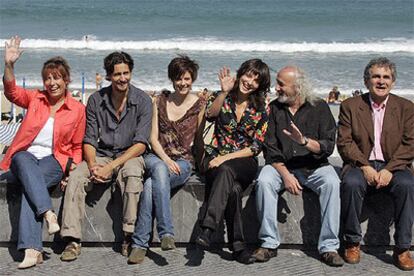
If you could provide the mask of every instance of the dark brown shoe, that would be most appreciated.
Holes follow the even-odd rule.
[[[360,245],[359,243],[349,244],[345,245],[344,259],[345,261],[346,262],[350,264],[356,264],[360,262]]]
[[[256,262],[266,262],[270,260],[272,258],[277,256],[277,248],[273,249],[265,248],[261,247],[257,249],[256,249],[253,254],[252,256],[254,257]]]
[[[399,268],[402,270],[407,271],[412,271],[414,268],[414,261],[411,256],[409,249],[405,250],[394,249],[393,258],[394,264]]]
[[[131,235],[125,235],[124,238],[124,240],[121,246],[121,255],[127,257],[128,257],[129,254],[131,249],[132,238]]]
[[[326,252],[321,254],[321,260],[326,264],[333,267],[339,267],[344,265],[344,261],[341,257],[337,252]]]

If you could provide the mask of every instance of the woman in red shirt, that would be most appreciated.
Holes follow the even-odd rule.
[[[54,57],[44,63],[42,71],[43,82],[45,90],[27,90],[15,85],[14,65],[21,55],[20,44],[21,39],[15,35],[5,47],[5,66],[3,80],[5,95],[9,101],[23,108],[27,109],[27,113],[18,132],[0,165],[1,170],[10,170],[17,182],[22,186],[22,195],[17,250],[25,250],[25,258],[18,268],[28,268],[42,262],[42,231],[43,219],[46,220],[49,234],[54,234],[60,230],[56,215],[53,210],[48,188],[58,184],[68,172],[76,166],[82,160],[82,141],[85,131],[85,107],[71,96],[67,89],[70,79],[70,69],[65,59],[61,57]]]

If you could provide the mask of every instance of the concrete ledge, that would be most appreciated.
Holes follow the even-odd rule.
[[[306,189],[301,196],[294,196],[288,193],[283,193],[279,201],[278,216],[280,233],[283,244],[289,244],[309,246],[314,246],[317,242],[320,229],[320,209],[317,195]],[[86,214],[83,226],[83,233],[84,241],[91,242],[118,242],[122,241],[121,220],[121,200],[119,190],[112,191],[110,183],[105,186],[95,186],[93,191],[86,198]],[[187,243],[193,241],[199,232],[198,215],[204,200],[204,185],[198,176],[193,175],[183,189],[179,190],[172,198],[172,211],[175,229],[175,237],[177,242]],[[394,231],[393,223],[393,205],[390,197],[382,192],[366,198],[364,205],[362,217],[363,223],[364,243],[371,245],[386,245],[393,244],[392,236]],[[20,202],[20,187],[6,178],[8,174],[2,174],[0,178],[0,242],[16,241],[17,237]],[[244,226],[247,242],[256,243],[259,224],[256,215],[253,184],[245,192],[243,199],[243,212]],[[62,193],[58,187],[52,193],[52,200],[55,210],[61,214]],[[216,233],[214,238],[215,242],[221,243],[226,241],[224,225],[221,230]],[[44,241],[60,240],[59,236],[48,236],[45,230],[43,234]],[[342,163],[339,158],[331,158],[331,163],[335,165],[338,170]],[[153,241],[158,241],[156,234]]]

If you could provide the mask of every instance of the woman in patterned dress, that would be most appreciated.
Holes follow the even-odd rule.
[[[211,234],[217,230],[224,216],[227,223],[228,240],[235,259],[244,264],[254,263],[254,259],[246,249],[244,239],[241,214],[242,206],[242,193],[254,180],[258,167],[258,162],[256,157],[260,152],[267,128],[268,114],[266,100],[266,95],[270,87],[270,76],[268,66],[259,59],[252,59],[243,63],[237,72],[237,78],[232,77],[228,68],[222,68],[219,73],[219,78],[221,85],[221,91],[215,93],[210,96],[207,103],[206,114],[207,119],[215,123],[215,128],[211,143],[206,146],[206,157],[204,161],[204,167],[206,171],[206,203],[201,224],[202,232],[196,239],[196,243],[204,247],[209,247]]]

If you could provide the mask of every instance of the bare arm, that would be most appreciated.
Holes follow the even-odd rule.
[[[89,169],[90,171],[96,164],[96,148],[89,144],[83,144],[83,152],[84,158],[86,162]]]
[[[124,164],[129,160],[133,158],[141,156],[145,151],[146,149],[146,145],[142,143],[138,143],[133,145],[129,148],[120,156],[108,164],[112,171],[113,170],[118,167]]]
[[[96,165],[96,160],[94,165],[91,168],[87,159],[88,167],[89,167],[93,176],[91,177],[95,180],[99,182],[104,182],[108,180],[112,175],[114,170],[125,163],[129,160],[133,158],[137,157],[143,154],[146,149],[146,145],[142,143],[138,143],[133,145],[129,148],[121,155],[117,158],[110,162],[104,165]],[[93,158],[89,161],[93,164]]]
[[[200,112],[198,116],[197,128],[194,140],[195,154],[195,158],[197,165],[198,163],[198,168],[201,168],[201,163],[203,159],[204,155],[204,141],[203,136],[205,125],[206,120],[205,119],[205,105]]]
[[[226,161],[237,158],[249,157],[254,156],[254,154],[250,147],[247,147],[247,148],[223,155],[220,155],[216,157],[210,161],[208,167],[211,168],[218,167],[223,163]]]
[[[166,154],[159,140],[158,116],[157,102],[156,98],[153,100],[152,123],[152,124],[150,136],[150,142],[152,149],[157,156],[166,163],[170,171],[171,172],[178,175],[181,173],[179,165]]]
[[[158,122],[158,113],[156,99],[153,103],[152,122],[152,126],[150,136],[150,142],[152,149],[156,154],[159,157],[164,161],[170,159],[168,155],[165,152],[158,139],[159,135]]]

